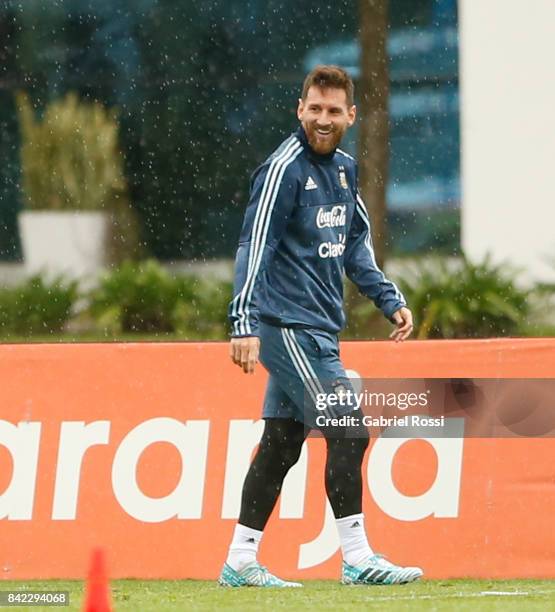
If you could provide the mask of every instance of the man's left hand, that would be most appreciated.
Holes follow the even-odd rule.
[[[395,340],[396,342],[403,341],[410,335],[413,329],[413,320],[411,311],[406,307],[402,307],[391,316],[396,325],[395,330],[390,334],[390,338]]]

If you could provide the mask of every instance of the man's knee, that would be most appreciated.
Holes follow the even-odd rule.
[[[361,425],[355,433],[355,437],[359,440],[359,444],[363,453],[365,452],[369,445],[370,437],[368,430],[365,426]]]
[[[324,434],[326,438],[328,449],[328,453],[341,455],[346,458],[351,457],[358,457],[361,461],[369,444],[369,433],[367,429],[364,425],[360,424],[339,429],[329,430]]]
[[[301,452],[302,446],[302,442],[298,443],[296,441],[294,445],[284,445],[280,451],[279,460],[282,467],[286,472],[292,467],[296,464],[299,459]]]
[[[304,437],[284,434],[278,438],[274,437],[269,444],[268,448],[270,452],[271,461],[280,466],[286,473],[299,459],[304,441]]]
[[[323,436],[328,440],[356,440],[358,441],[357,445],[366,448],[369,443],[369,433],[367,428],[356,414],[350,414],[346,416],[352,419],[349,425],[329,426],[321,427],[320,430]]]
[[[267,423],[266,429],[262,437],[259,448],[259,452],[263,453],[269,466],[274,469],[278,468],[286,473],[299,459],[304,441],[304,435],[302,426],[298,427],[296,423],[291,424],[287,421],[281,422]]]

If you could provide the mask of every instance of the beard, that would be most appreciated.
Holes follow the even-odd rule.
[[[342,128],[337,126],[332,127],[328,135],[323,135],[318,132],[315,124],[308,124],[303,126],[305,130],[309,144],[314,151],[319,154],[328,154],[337,148],[346,130],[346,127]]]

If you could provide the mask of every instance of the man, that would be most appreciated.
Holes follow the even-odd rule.
[[[412,582],[423,574],[419,568],[395,566],[369,547],[363,523],[361,463],[368,444],[368,433],[362,425],[342,427],[318,423],[317,399],[335,391],[353,390],[339,358],[337,333],[344,327],[343,298],[343,272],[397,325],[390,337],[400,342],[408,337],[412,329],[412,315],[397,287],[377,268],[372,248],[368,215],[357,189],[357,165],[353,158],[337,148],[345,132],[356,121],[352,81],[345,71],[335,66],[318,66],[306,77],[297,111],[300,127],[255,171],[237,253],[234,292],[229,314],[232,326],[231,359],[247,373],[253,373],[259,358],[270,374],[263,407],[265,426],[261,441],[244,483],[239,519],[219,581],[224,586],[302,586],[276,578],[257,562],[257,552],[264,528],[277,500],[285,475],[298,459],[304,441],[311,428],[319,428],[326,439],[327,451],[325,482],[327,496],[335,516],[343,555],[342,583],[349,584],[387,584]],[[355,416],[352,404],[327,410],[325,414]]]

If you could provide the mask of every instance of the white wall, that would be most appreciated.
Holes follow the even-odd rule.
[[[479,258],[489,251],[497,261],[506,259],[525,268],[529,278],[555,278],[555,268],[545,263],[545,257],[555,259],[555,0],[459,0],[462,164],[462,241],[465,252],[472,258]]]

